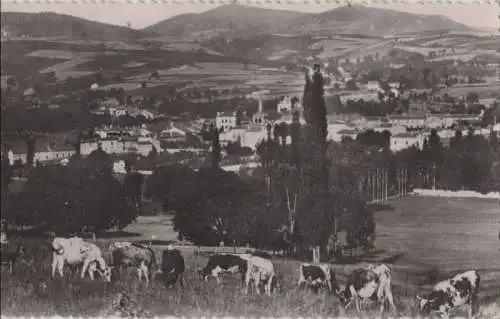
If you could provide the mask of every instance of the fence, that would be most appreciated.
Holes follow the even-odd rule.
[[[395,198],[403,197],[409,194],[413,188],[412,177],[406,168],[396,168],[392,170],[374,168],[376,169],[368,169],[362,179],[360,189],[363,199],[368,203],[380,203]]]

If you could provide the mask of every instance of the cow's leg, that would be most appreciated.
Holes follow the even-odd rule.
[[[149,275],[148,268],[144,263],[143,261],[140,266],[142,270],[143,275],[144,273],[145,280],[148,286],[149,284]]]
[[[13,272],[13,261],[11,260],[9,260],[9,273],[12,274]]]
[[[81,279],[83,279],[87,270],[88,266],[89,268],[90,261],[91,260],[88,259],[84,260],[84,261],[81,273]]]
[[[473,291],[471,296],[470,305],[470,316],[468,317],[472,318],[475,314],[477,310],[477,292],[475,291]]]
[[[247,294],[248,294],[249,287],[251,279],[251,277],[248,273],[247,276],[246,275],[244,286],[245,284],[244,293]]]
[[[261,294],[260,289],[260,278],[254,278],[253,281],[254,281],[254,285],[257,295],[260,295]]]
[[[361,312],[360,301],[358,297],[356,296],[355,295],[354,299],[356,307],[356,309],[359,315]]]
[[[95,263],[91,263],[91,264],[88,269],[89,277],[92,279],[90,280],[94,280],[94,274],[96,270],[96,266]]]
[[[57,260],[56,255],[57,254],[53,253],[52,271],[51,275],[52,275],[53,278],[55,275],[55,273],[57,265]]]
[[[393,312],[396,312],[396,308],[394,302],[393,296],[391,291],[390,288],[387,288],[386,294],[385,294],[391,308]]]
[[[137,269],[137,273],[138,275],[139,281],[142,281],[142,270],[139,266]]]
[[[184,288],[184,278],[182,273],[178,275],[180,276],[179,277],[178,281],[181,288]]]
[[[267,295],[270,296],[271,296],[271,292],[273,277],[275,276],[270,276],[270,277],[266,286],[267,290]]]

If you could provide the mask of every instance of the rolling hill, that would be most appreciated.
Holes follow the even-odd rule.
[[[346,6],[320,13],[302,13],[290,11],[274,10],[234,4],[222,6],[212,10],[197,14],[183,14],[160,22],[144,29],[163,35],[180,36],[203,32],[211,32],[238,35],[252,35],[264,33],[307,33],[322,34],[341,33],[375,35],[380,36],[408,32],[417,32],[443,30],[470,30],[471,28],[440,15],[418,15],[399,11],[361,6]]]
[[[250,35],[279,32],[286,29],[290,24],[290,22],[306,14],[298,12],[281,10],[273,10],[249,6],[234,4],[229,4],[198,14],[182,14],[162,21],[146,28],[144,30],[164,35],[179,36],[211,31],[216,33],[221,32],[225,34],[240,35]]]
[[[393,10],[367,7],[363,6],[345,6],[314,15],[306,15],[298,18],[291,22],[291,28],[299,32],[313,32],[318,33],[331,32],[373,35],[387,35],[410,32],[416,33],[427,31],[452,30],[470,30],[471,28],[467,26],[440,15],[419,15]]]
[[[58,14],[50,12],[34,13],[8,12],[1,12],[1,24],[2,30],[8,33],[9,37],[25,36],[33,38],[47,37],[54,38],[63,38],[69,40],[92,40],[103,41],[101,40],[114,41],[131,40],[154,35],[149,32],[141,30],[133,30],[126,27],[96,22],[75,17],[70,15]]]

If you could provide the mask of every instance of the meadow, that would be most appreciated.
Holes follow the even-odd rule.
[[[133,270],[126,278],[109,283],[87,279],[81,280],[75,274],[64,279],[50,279],[50,254],[46,239],[23,239],[11,237],[12,244],[23,243],[35,257],[35,263],[31,269],[21,265],[14,270],[14,275],[9,275],[6,269],[2,269],[1,288],[1,309],[3,315],[70,315],[99,316],[118,292],[124,292],[145,309],[154,315],[188,316],[192,315],[271,316],[326,316],[345,315],[339,310],[337,297],[325,294],[314,295],[296,288],[300,261],[277,257],[273,259],[277,271],[284,275],[282,291],[272,298],[254,295],[243,295],[242,288],[234,277],[224,277],[222,286],[217,286],[213,279],[207,283],[201,282],[196,270],[206,263],[210,248],[174,244],[183,252],[187,265],[185,289],[166,289],[160,282],[154,282],[148,289],[144,282],[139,282]],[[415,295],[428,292],[434,283],[461,270],[473,268],[479,271],[482,279],[479,300],[482,306],[479,314],[491,318],[500,311],[500,244],[497,237],[500,217],[500,209],[496,200],[408,196],[404,198],[391,201],[376,213],[377,228],[376,251],[374,255],[356,264],[334,264],[339,283],[345,283],[348,272],[369,262],[386,262],[393,268],[392,284],[398,315],[416,315]],[[118,236],[98,239],[97,243],[105,252],[105,258],[109,258],[108,243],[114,240],[134,240],[142,242],[150,240],[163,245],[175,239],[176,235],[171,228],[170,216],[141,217]],[[159,259],[162,247],[153,245]],[[459,311],[454,315],[466,315]],[[347,316],[356,314],[348,311]]]

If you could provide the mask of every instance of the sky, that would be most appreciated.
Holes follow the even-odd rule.
[[[171,1],[159,0],[52,0],[53,4],[39,3],[25,3],[29,0],[20,1],[16,3],[11,0],[0,0],[1,6],[1,11],[11,11],[36,12],[49,11],[71,15],[95,21],[125,26],[130,22],[132,28],[142,28],[179,14],[188,13],[197,13],[209,10],[228,2],[223,0],[210,1],[196,0],[175,0]],[[454,4],[443,4],[431,3],[427,0],[418,1],[414,0],[399,1],[395,4],[372,4],[379,2],[391,2],[386,0],[379,1],[373,0],[371,1],[352,1],[353,4],[361,4],[381,8],[385,8],[419,14],[441,14],[453,20],[474,27],[499,29],[500,25],[500,5],[494,0],[479,1],[475,3],[471,0],[454,1]],[[340,6],[336,3],[325,3],[317,4],[314,0],[305,5],[304,0],[287,0],[283,1],[275,0],[253,1],[247,0],[239,3],[272,9],[279,9],[306,12],[320,12],[330,10]],[[348,2],[344,1],[344,5]]]

